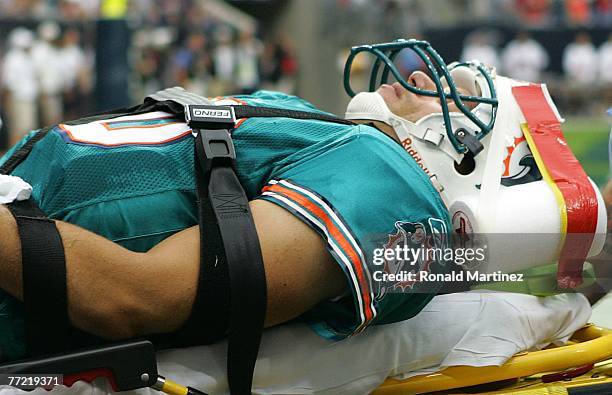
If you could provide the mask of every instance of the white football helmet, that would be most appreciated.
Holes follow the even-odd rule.
[[[487,271],[492,272],[500,270],[507,273],[557,261],[566,242],[567,224],[567,211],[577,209],[560,203],[555,183],[542,176],[547,170],[534,157],[530,144],[535,145],[523,131],[527,122],[522,109],[513,93],[513,88],[529,84],[496,75],[494,71],[479,63],[456,63],[446,66],[440,57],[427,42],[414,40],[400,40],[393,43],[355,47],[349,57],[345,71],[345,89],[353,97],[347,108],[346,118],[354,120],[377,120],[392,126],[402,145],[431,179],[449,208],[454,230],[467,235],[484,234],[489,235],[504,234],[508,237],[485,237],[489,252]],[[443,112],[430,114],[412,123],[392,113],[381,96],[376,91],[380,64],[385,64],[379,83],[385,83],[390,73],[407,89],[418,94],[439,97]],[[399,75],[392,62],[396,53],[405,48],[410,48],[423,59],[436,86],[436,91],[425,91],[409,84]],[[606,234],[606,212],[602,197],[591,180],[592,211],[584,211],[597,226],[589,242],[587,257],[597,255],[603,247]],[[348,76],[354,56],[364,50],[377,56],[370,82],[370,92],[353,93]],[[546,103],[539,103],[551,108],[558,121],[562,121],[544,85],[541,87]],[[452,100],[461,112],[450,112],[446,100]],[[560,279],[561,286],[577,286],[576,281],[562,284]],[[459,94],[459,86],[470,94],[466,95]],[[477,103],[471,110],[464,102]]]

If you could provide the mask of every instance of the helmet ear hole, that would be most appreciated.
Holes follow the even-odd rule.
[[[472,153],[468,151],[464,154],[463,158],[460,163],[454,162],[454,167],[457,172],[462,175],[469,175],[474,171],[475,167],[475,161],[474,157]]]

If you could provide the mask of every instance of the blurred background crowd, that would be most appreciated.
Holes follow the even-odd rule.
[[[607,165],[603,165],[602,137],[609,128],[604,113],[612,103],[612,0],[169,0],[0,0],[0,111],[4,124],[0,140],[0,151],[26,131],[97,111],[136,103],[149,93],[165,87],[179,85],[201,95],[214,96],[251,92],[260,89],[271,89],[299,95],[329,111],[341,114],[348,99],[342,88],[342,66],[351,45],[413,37],[429,40],[447,61],[477,59],[497,68],[498,73],[524,80],[546,82],[570,129],[579,132],[578,144],[599,145],[601,160],[592,168],[601,183],[607,175]],[[397,57],[398,66],[407,74],[425,65],[408,50]],[[365,58],[353,78],[365,79],[368,62]],[[587,147],[584,155],[593,156]]]
[[[222,2],[151,0],[120,1],[76,0],[0,0],[0,109],[7,135],[14,137],[12,141],[0,140],[0,153],[4,144],[11,144],[26,131],[115,106],[123,106],[140,100],[147,94],[166,87],[178,85],[198,94],[212,96],[252,92],[259,89],[271,89],[294,94],[297,63],[290,40],[283,35],[262,37],[256,19]]]

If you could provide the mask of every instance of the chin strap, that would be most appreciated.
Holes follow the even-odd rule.
[[[393,128],[403,148],[417,163],[429,177],[436,190],[440,193],[444,191],[444,187],[439,181],[437,176],[429,171],[423,162],[423,159],[413,146],[413,138],[426,142],[435,146],[444,151],[446,151],[442,145],[444,141],[445,134],[412,122],[401,117],[391,112],[382,97],[376,92],[362,92],[353,97],[347,108],[345,119],[375,120],[386,124]]]
[[[371,99],[378,103],[374,106],[379,108],[378,112],[359,112],[358,114],[347,112],[346,119],[366,119],[377,120],[391,126],[401,142],[411,137],[415,137],[421,140],[427,141],[437,146],[440,144],[444,137],[443,133],[435,132],[431,129],[421,127],[413,122],[396,115],[389,110],[381,96],[375,92],[371,93],[367,92],[366,94],[371,95],[369,99]]]
[[[375,120],[385,123],[393,128],[400,141],[404,141],[410,136],[414,137],[432,144],[438,146],[442,143],[445,134],[412,122],[397,115],[390,111],[381,95],[376,92],[361,92],[351,99],[344,117],[349,120],[354,120],[358,119],[365,120]]]

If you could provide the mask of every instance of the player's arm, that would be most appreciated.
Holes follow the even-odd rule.
[[[159,244],[147,253],[135,253],[92,233],[70,224],[58,222],[57,225],[64,244],[66,259],[69,316],[73,324],[83,330],[104,337],[118,339],[144,334],[168,332],[179,328],[188,318],[195,297],[199,268],[199,230],[197,226],[178,233]],[[342,294],[346,285],[341,271],[325,248],[323,240],[309,227],[282,208],[265,201],[253,201],[251,206],[261,246],[266,272],[268,291],[267,327],[298,316],[322,300]],[[5,207],[0,207],[0,287],[16,297],[22,299],[22,284],[20,243],[14,219]]]

